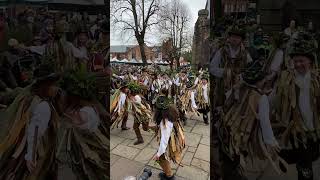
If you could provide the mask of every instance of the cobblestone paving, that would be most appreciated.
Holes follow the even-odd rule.
[[[159,180],[158,174],[162,171],[160,167],[152,158],[157,151],[158,145],[153,133],[149,132],[144,132],[141,127],[141,131],[144,139],[144,143],[136,146],[132,144],[137,140],[135,134],[132,128],[133,124],[133,118],[129,115],[128,125],[131,129],[127,131],[121,131],[120,128],[111,130],[111,140],[110,144],[111,152],[111,180],[122,180],[128,176],[134,176],[139,177],[142,173],[145,167],[151,168],[153,174],[149,180]],[[185,127],[186,147],[182,155],[182,166],[179,167],[171,163],[174,172],[177,180],[209,180],[210,158],[210,126],[206,126],[203,122],[202,118],[195,115],[187,115],[188,121],[187,125]]]

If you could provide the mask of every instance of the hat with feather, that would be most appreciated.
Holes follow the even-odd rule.
[[[300,32],[298,35],[298,36],[294,41],[291,47],[290,54],[290,56],[291,58],[295,56],[305,56],[314,61],[316,56],[315,55],[316,48],[313,37],[308,34],[309,33],[304,32]]]

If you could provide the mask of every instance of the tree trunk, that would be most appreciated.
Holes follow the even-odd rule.
[[[139,44],[141,56],[143,64],[143,66],[146,66],[147,65],[147,61],[145,51],[144,44],[145,46],[143,39],[141,41],[141,38],[138,42]]]

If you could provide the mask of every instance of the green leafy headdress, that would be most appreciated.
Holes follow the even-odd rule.
[[[156,108],[160,110],[167,110],[172,103],[173,105],[173,103],[172,99],[169,98],[165,96],[162,95],[158,97],[155,106],[156,104]]]
[[[292,45],[290,52],[290,56],[292,57],[298,55],[303,55],[309,57],[313,62],[315,59],[315,55],[314,55],[316,48],[316,47],[314,43],[314,39],[308,34],[304,32],[300,32],[297,39],[295,39]]]
[[[137,94],[141,93],[142,88],[141,88],[140,84],[139,84],[135,82],[132,82],[128,84],[128,87],[131,92],[135,94]]]
[[[80,97],[81,98],[88,100],[93,100],[97,98],[98,94],[98,92],[96,86],[96,77],[94,74],[87,72],[85,67],[81,66],[79,69],[70,71],[65,74],[61,82],[61,88],[65,90],[68,94]]]

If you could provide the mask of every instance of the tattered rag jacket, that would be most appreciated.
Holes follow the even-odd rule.
[[[282,134],[282,141],[284,145],[288,145],[290,137],[293,137],[295,146],[298,147],[299,141],[303,141],[303,143],[306,143],[308,139],[312,139],[317,142],[320,138],[320,110],[319,112],[320,104],[320,77],[318,71],[311,71],[309,75],[310,77],[310,84],[308,90],[310,94],[309,104],[311,108],[312,116],[311,122],[308,122],[306,118],[303,118],[303,113],[299,104],[302,99],[299,97],[303,90],[297,84],[296,80],[297,76],[294,71],[283,71],[277,84],[275,99],[276,119],[277,122],[281,123],[285,130]],[[311,123],[311,127],[307,124]]]
[[[37,144],[34,149],[37,163],[35,170],[31,175],[27,169],[25,157],[28,147],[27,129],[30,122],[32,109],[43,100],[37,96],[32,94],[28,87],[15,99],[15,100],[4,113],[2,117],[4,117],[1,122],[1,128],[0,159],[0,178],[5,180],[11,176],[12,180],[50,180],[54,175],[56,171],[55,166],[55,152],[54,150],[56,145],[55,141],[56,133],[56,125],[57,115],[51,105],[51,119],[49,120],[49,124],[42,137],[38,138]]]

